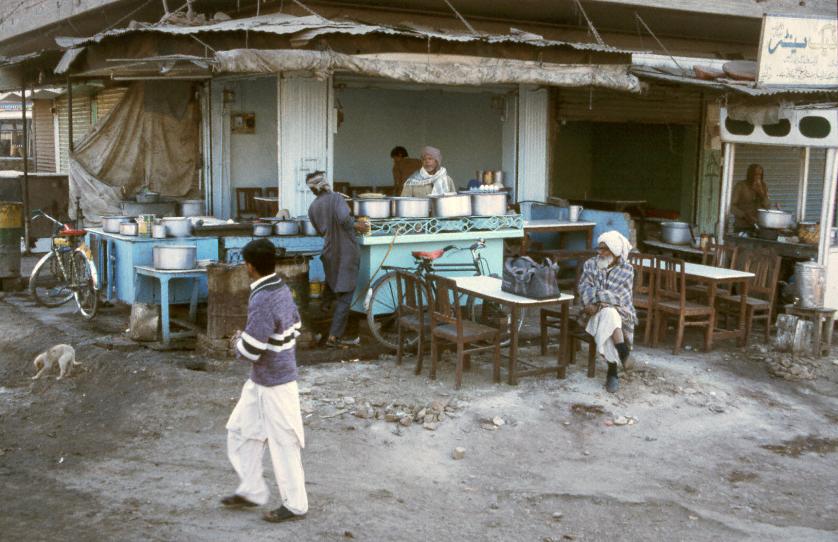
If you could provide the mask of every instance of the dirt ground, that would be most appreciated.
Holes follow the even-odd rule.
[[[307,445],[303,454],[311,508],[306,520],[277,526],[260,521],[261,510],[231,511],[219,507],[219,498],[233,491],[238,481],[226,458],[224,426],[248,372],[244,363],[204,358],[191,351],[157,351],[118,339],[128,323],[125,307],[105,309],[93,322],[79,321],[70,308],[39,310],[23,295],[0,297],[0,537],[5,540],[174,540],[434,541],[439,540],[561,541],[565,540],[806,541],[838,539],[838,425],[838,355],[807,363],[805,371],[780,372],[762,344],[745,353],[726,344],[711,354],[689,351],[674,357],[665,349],[636,348],[637,369],[623,376],[620,394],[605,394],[602,367],[595,379],[586,379],[583,362],[570,367],[566,381],[552,377],[526,378],[516,387],[492,384],[490,365],[474,362],[461,390],[454,390],[450,357],[437,381],[413,374],[413,358],[397,367],[393,358],[303,365],[300,381]],[[40,351],[61,341],[75,345],[82,364],[69,379],[32,381],[32,359]],[[276,505],[276,489],[268,461],[265,467]],[[451,458],[456,446],[466,449],[464,459]],[[537,349],[529,347],[522,356],[535,361]]]

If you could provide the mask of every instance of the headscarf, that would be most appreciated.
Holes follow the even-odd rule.
[[[614,230],[603,233],[598,237],[597,244],[604,243],[613,254],[626,262],[632,247],[629,241],[619,232]]]
[[[442,162],[442,158],[441,151],[437,148],[430,146],[426,146],[421,149],[420,157],[425,156],[423,155],[428,155],[435,159],[440,167]]]
[[[328,182],[324,173],[320,173],[308,179],[307,178],[306,183],[311,189],[318,191],[331,191],[331,187]]]

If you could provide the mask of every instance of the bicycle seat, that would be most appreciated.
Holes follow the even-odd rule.
[[[438,249],[438,250],[426,252],[420,251],[413,251],[412,256],[417,259],[434,260],[440,258],[445,253],[444,249]]]
[[[57,234],[63,237],[73,237],[82,236],[86,234],[86,230],[82,229],[74,229],[69,226],[69,224],[65,224],[64,229],[60,230]]]

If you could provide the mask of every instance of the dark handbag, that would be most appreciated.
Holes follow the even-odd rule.
[[[503,291],[526,297],[537,299],[555,298],[560,296],[560,291],[557,280],[558,266],[546,258],[545,264],[539,264],[531,258],[524,256],[515,258],[510,258],[505,261],[503,269],[502,286]]]

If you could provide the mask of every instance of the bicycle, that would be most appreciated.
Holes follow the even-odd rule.
[[[98,307],[98,281],[96,269],[91,260],[86,246],[81,241],[87,230],[71,228],[69,224],[64,224],[41,210],[36,210],[33,216],[33,220],[43,217],[51,221],[53,225],[50,250],[39,260],[33,269],[29,279],[29,292],[40,306],[51,308],[60,306],[74,299],[80,312],[85,319],[92,319],[96,314]]]
[[[406,271],[416,274],[422,282],[426,282],[428,275],[439,272],[450,273],[464,273],[471,272],[476,276],[490,276],[487,260],[481,256],[480,250],[486,247],[485,241],[480,239],[468,248],[472,259],[472,263],[440,263],[435,261],[448,254],[459,252],[467,249],[450,245],[432,252],[412,252],[416,264],[415,267],[380,266],[386,273],[374,282],[367,294],[364,304],[367,314],[367,322],[372,335],[380,344],[393,350],[397,349],[397,327],[398,307],[400,303],[397,292],[397,271]],[[465,316],[472,320],[476,320],[478,304],[473,296],[466,296],[465,307]],[[418,339],[418,334],[406,339],[407,346],[412,346]]]

